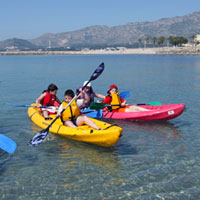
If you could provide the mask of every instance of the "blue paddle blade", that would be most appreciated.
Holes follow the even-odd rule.
[[[15,149],[16,151],[17,144],[12,140],[6,136],[2,134],[0,134],[0,148],[7,152],[11,154],[14,153]]]
[[[129,98],[130,96],[130,92],[129,91],[126,91],[122,92],[118,95],[122,98],[125,99],[125,98]]]
[[[102,110],[98,110],[98,111],[91,109],[87,109],[83,111],[80,111],[87,116],[93,118],[102,118],[103,112]]]

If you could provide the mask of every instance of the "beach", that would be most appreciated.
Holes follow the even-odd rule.
[[[120,54],[130,54],[141,55],[139,54],[146,55],[155,55],[153,54],[160,55],[158,54],[165,55],[200,55],[200,46],[191,46],[189,47],[165,47],[145,48],[124,48],[122,47],[118,48],[94,49],[83,49],[79,51],[52,51],[50,50],[42,51],[2,51],[1,50],[0,55],[34,55],[95,55]]]

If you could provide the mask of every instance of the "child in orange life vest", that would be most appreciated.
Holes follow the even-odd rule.
[[[86,116],[82,116],[79,108],[83,103],[84,105],[84,101],[88,101],[89,97],[88,96],[84,91],[80,89],[80,94],[78,95],[82,95],[84,94],[86,98],[85,100],[83,99],[74,100],[61,115],[62,110],[68,105],[68,104],[73,98],[75,95],[73,91],[71,90],[66,90],[64,95],[65,99],[65,101],[63,101],[59,107],[58,111],[57,116],[60,116],[62,121],[64,125],[74,128],[76,128],[80,125],[84,124],[85,123],[89,126],[97,130],[101,130],[93,121]]]
[[[126,100],[122,99],[119,95],[118,91],[118,87],[117,86],[113,84],[113,85],[110,86],[108,92],[107,90],[108,96],[107,95],[103,102],[103,103],[113,105],[112,108],[112,110],[117,109],[121,107],[125,107],[126,105]]]
[[[48,87],[48,89],[43,92],[36,100],[36,105],[39,109],[42,106],[53,106],[58,107],[61,102],[60,101],[57,97],[56,94],[58,89],[56,85],[52,84],[51,83]],[[43,108],[41,109],[40,110],[45,119],[46,120],[50,120],[53,118],[49,117],[49,114],[53,114],[56,113],[56,108],[55,110],[50,112],[49,110],[48,112],[48,109]]]
[[[122,99],[119,95],[118,91],[118,87],[115,85],[111,85],[109,88],[108,92],[107,90],[108,96],[107,95],[103,102],[103,103],[108,104],[110,104],[112,106],[112,110],[115,110],[120,108],[121,107],[125,107],[124,110],[124,112],[133,112],[144,111],[148,111],[148,109],[142,108],[138,106],[133,105],[129,106],[127,106],[126,101],[127,100]]]

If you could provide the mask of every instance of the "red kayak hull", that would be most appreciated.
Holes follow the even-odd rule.
[[[144,121],[163,120],[170,120],[175,118],[182,114],[183,110],[184,110],[185,106],[184,104],[171,104],[167,105],[140,105],[139,107],[145,108],[151,110],[149,111],[132,112],[121,112],[120,109],[112,111],[113,112],[109,112],[104,110],[103,114],[103,118],[108,119],[122,119],[136,121]],[[124,111],[124,109],[121,109],[122,110]]]

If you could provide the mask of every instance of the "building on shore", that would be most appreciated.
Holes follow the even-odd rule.
[[[200,34],[196,34],[198,35],[195,35],[195,39],[193,40],[197,43],[200,43]]]

